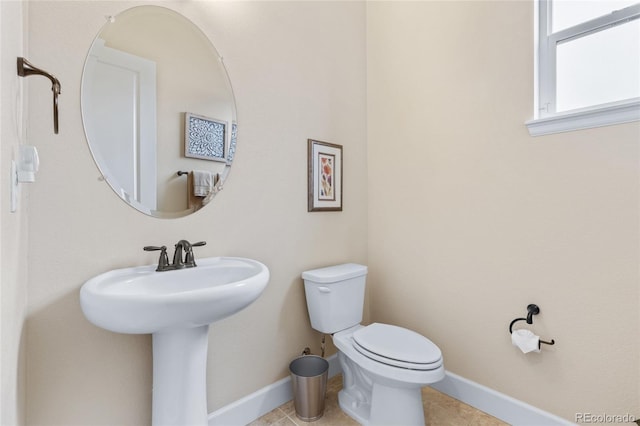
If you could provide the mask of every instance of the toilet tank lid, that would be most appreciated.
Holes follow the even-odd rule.
[[[326,284],[340,281],[364,275],[367,273],[367,266],[351,263],[321,268],[303,272],[301,277],[305,280]]]

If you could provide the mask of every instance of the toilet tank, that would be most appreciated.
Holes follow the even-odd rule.
[[[307,304],[312,328],[323,333],[332,334],[359,324],[362,320],[367,269],[364,265],[349,263],[302,272],[302,277],[304,281]]]

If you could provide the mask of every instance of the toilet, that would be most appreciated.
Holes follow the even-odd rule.
[[[366,326],[361,325],[363,311],[367,266],[351,263],[322,268],[303,272],[306,298],[312,328],[320,332],[332,335],[333,341],[338,350],[338,358],[343,371],[343,387],[338,396],[341,409],[358,422],[365,425],[424,425],[424,415],[421,392],[421,388],[444,378],[445,373],[441,351],[435,344],[425,337],[411,330],[388,324],[376,323]]]

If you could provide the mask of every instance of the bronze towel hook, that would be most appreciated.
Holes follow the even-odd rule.
[[[53,100],[53,115],[54,133],[58,135],[58,95],[61,94],[61,85],[58,79],[50,73],[36,67],[30,63],[23,57],[17,57],[17,74],[22,77],[26,77],[32,75],[41,75],[47,77],[52,82]]]

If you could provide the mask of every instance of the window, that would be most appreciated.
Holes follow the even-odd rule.
[[[538,0],[537,53],[537,102],[534,120],[527,122],[531,135],[537,135],[640,120],[640,2],[636,0]]]

